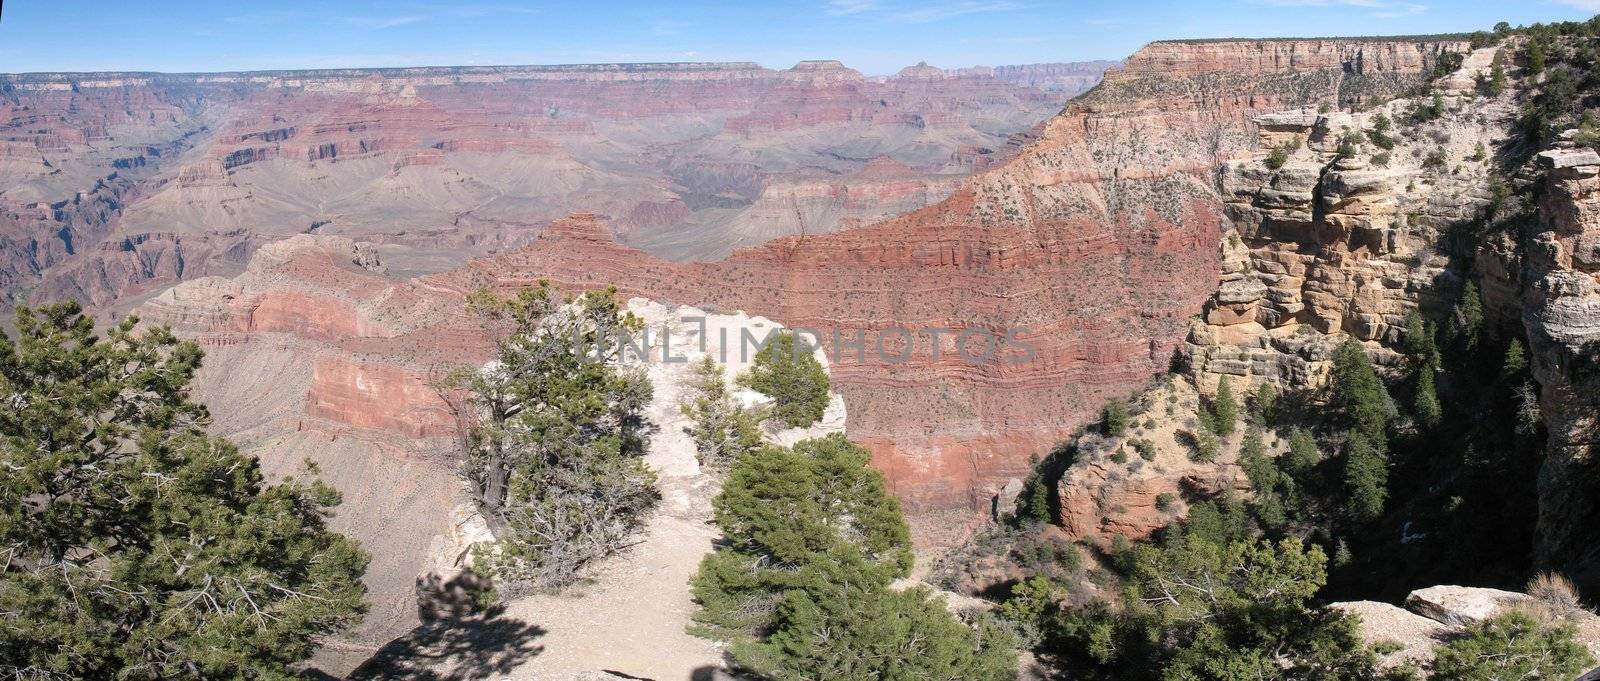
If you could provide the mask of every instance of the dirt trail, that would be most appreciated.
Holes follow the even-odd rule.
[[[574,679],[599,670],[662,681],[712,679],[713,670],[722,669],[723,646],[685,632],[696,609],[688,583],[719,534],[711,522],[711,500],[721,487],[719,479],[700,470],[693,442],[684,430],[690,423],[678,410],[692,380],[692,364],[706,354],[726,359],[725,368],[728,379],[747,368],[735,346],[724,355],[717,344],[722,337],[736,343],[746,327],[759,337],[776,323],[739,314],[707,314],[693,308],[674,309],[635,298],[629,309],[644,318],[654,334],[665,326],[671,330],[672,353],[689,361],[672,363],[655,360],[645,366],[655,390],[648,416],[658,427],[646,460],[657,473],[663,503],[649,522],[639,544],[608,561],[591,582],[558,596],[532,596],[509,603],[503,617],[524,621],[545,630],[537,641],[541,649],[502,677],[513,679]],[[808,429],[775,433],[774,440],[787,443],[844,428],[843,399],[835,395],[824,420]],[[698,322],[681,321],[706,316],[706,351],[699,348],[701,330]],[[651,339],[659,354],[659,336]]]

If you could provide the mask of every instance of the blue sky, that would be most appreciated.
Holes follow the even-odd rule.
[[[0,18],[0,72],[59,70],[135,70],[190,71],[477,64],[530,64],[647,61],[755,61],[770,67],[786,67],[801,59],[833,58],[871,74],[889,73],[921,60],[943,67],[1120,58],[1146,42],[1163,38],[1407,34],[1486,29],[1502,19],[1514,24],[1586,18],[1600,11],[1600,0],[762,0],[682,2],[653,0],[397,2],[283,0],[253,3],[206,0],[129,1],[5,0]]]

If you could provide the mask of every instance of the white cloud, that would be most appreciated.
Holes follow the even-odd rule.
[[[862,15],[884,20],[911,23],[921,23],[944,20],[973,14],[1021,10],[1024,6],[1012,0],[941,0],[930,2],[915,2],[905,1],[885,3],[881,0],[829,0],[825,13],[835,16]]]
[[[1600,12],[1600,0],[1554,0],[1555,3],[1586,11]]]

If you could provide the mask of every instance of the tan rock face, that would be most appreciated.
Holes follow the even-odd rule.
[[[1600,160],[1592,153],[1548,152],[1539,158],[1546,168],[1546,191],[1540,207],[1545,230],[1533,236],[1524,260],[1528,285],[1524,286],[1522,316],[1528,331],[1530,361],[1541,388],[1541,411],[1549,436],[1547,455],[1540,477],[1539,559],[1546,564],[1561,569],[1587,590],[1600,586],[1600,527],[1593,521],[1600,510],[1600,491],[1596,455],[1600,450],[1600,373],[1596,369],[1596,357],[1600,355],[1600,282],[1595,247],[1600,241]]]
[[[1333,348],[1348,334],[1365,342],[1379,364],[1396,359],[1388,348],[1402,339],[1405,316],[1414,309],[1444,310],[1460,283],[1448,269],[1448,255],[1438,250],[1448,226],[1473,218],[1485,203],[1490,167],[1476,152],[1476,144],[1494,145],[1515,110],[1509,99],[1465,98],[1448,100],[1454,110],[1439,121],[1416,127],[1404,119],[1410,100],[1397,100],[1361,113],[1293,111],[1257,117],[1262,134],[1254,157],[1225,163],[1220,174],[1227,236],[1222,245],[1223,274],[1202,318],[1193,324],[1184,348],[1197,375],[1232,375],[1254,384],[1313,385],[1321,381]],[[1351,158],[1339,158],[1336,151],[1345,135],[1373,130],[1380,113],[1391,121],[1392,150],[1368,142]],[[1305,141],[1280,169],[1270,169],[1263,160],[1269,150],[1287,137]],[[1494,47],[1474,52],[1463,70],[1492,57]],[[1427,154],[1444,153],[1444,167],[1424,167]],[[1386,63],[1406,63],[1395,52]]]

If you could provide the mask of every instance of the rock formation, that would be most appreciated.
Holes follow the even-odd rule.
[[[1578,642],[1600,658],[1600,617],[1583,610],[1557,610],[1527,594],[1487,588],[1441,585],[1415,590],[1405,599],[1404,608],[1385,603],[1363,601],[1331,604],[1333,608],[1358,616],[1361,622],[1361,636],[1369,643],[1386,642],[1400,644],[1400,650],[1382,657],[1384,665],[1395,665],[1407,662],[1424,666],[1433,660],[1436,647],[1460,635],[1466,625],[1513,611],[1525,613],[1543,623],[1563,623],[1573,625]],[[1588,680],[1598,669],[1581,677]]]
[[[1537,158],[1546,171],[1544,196],[1540,208],[1542,223],[1523,255],[1522,321],[1527,329],[1531,364],[1541,387],[1540,412],[1550,436],[1540,477],[1540,561],[1547,565],[1563,568],[1583,587],[1600,584],[1600,529],[1594,521],[1600,509],[1600,481],[1595,454],[1600,453],[1600,303],[1600,179],[1600,156],[1590,149],[1565,149],[1545,152]]]
[[[260,244],[302,232],[345,235],[377,243],[401,269],[435,271],[458,266],[468,257],[524,243],[542,224],[577,209],[606,214],[622,237],[671,258],[712,257],[787,233],[829,231],[919,208],[950,193],[956,180],[1015,152],[1008,141],[1058,110],[1069,94],[981,75],[871,79],[835,63],[807,62],[787,71],[740,63],[645,64],[300,71],[205,74],[0,74],[0,295],[8,300],[77,298],[99,308],[200,276],[235,273]],[[899,164],[906,172],[888,182],[874,171],[875,163]],[[1071,69],[1083,79],[1098,78],[1093,64]]]

